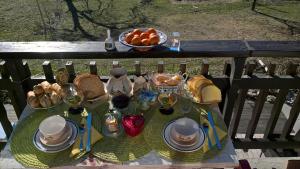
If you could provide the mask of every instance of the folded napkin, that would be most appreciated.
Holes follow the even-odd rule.
[[[83,152],[80,152],[80,135],[79,133],[74,144],[72,148],[72,150],[70,154],[70,157],[74,157],[76,158],[81,155],[83,155],[85,154],[85,150],[87,141],[88,134],[87,130],[87,126],[85,129],[85,132],[83,138],[83,150],[84,148]],[[98,141],[104,137],[92,126],[91,129],[91,146],[95,144]],[[87,120],[83,119],[84,122],[83,122],[85,126],[86,126],[86,121]]]
[[[208,120],[203,118],[202,116],[201,121],[202,125],[204,123],[208,124],[209,128],[208,132],[210,140],[211,140],[212,146],[212,147],[216,146],[215,135],[214,137],[213,130],[210,125]],[[220,142],[225,138],[226,138],[227,134],[226,129],[225,131],[217,126],[216,124],[215,126]],[[203,151],[205,154],[208,150],[209,152],[208,139],[209,138],[206,138],[203,146]]]

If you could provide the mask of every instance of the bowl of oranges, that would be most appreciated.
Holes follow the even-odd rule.
[[[167,41],[167,37],[166,34],[156,29],[152,28],[136,28],[138,29],[134,29],[128,30],[120,34],[119,39],[120,43],[125,44],[123,45],[129,46],[136,50],[141,51],[147,51],[155,47],[163,44]]]

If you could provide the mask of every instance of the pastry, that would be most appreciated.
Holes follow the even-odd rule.
[[[99,76],[90,74],[80,74],[82,75],[78,75],[74,80],[74,84],[78,90],[82,91],[83,94],[86,99],[87,100],[94,99],[104,95],[105,94],[104,85],[102,81],[100,80]]]
[[[43,85],[37,84],[39,85],[35,85],[33,88],[33,92],[34,92],[36,96],[40,96],[40,95],[44,94],[44,90],[42,86]]]
[[[161,83],[165,83],[166,81],[170,79],[171,78],[167,76],[162,74],[163,75],[157,75],[156,80]]]
[[[55,91],[56,93],[60,95],[62,93],[62,89],[60,85],[57,83],[53,83],[51,86],[51,90]]]
[[[48,81],[44,81],[41,83],[40,84],[45,92],[46,93],[51,93],[52,89],[51,91],[51,85]]]
[[[29,91],[27,94],[27,101],[30,106],[34,108],[36,108],[40,107],[40,103],[38,98],[33,91]]]
[[[50,93],[50,98],[53,105],[60,103],[61,99],[60,95],[58,94],[54,91],[52,91],[51,95]]]
[[[178,75],[173,76],[172,79],[174,80],[181,81],[182,79],[182,77],[181,76],[177,74]]]
[[[179,84],[180,82],[180,81],[172,79],[170,79],[165,82],[165,83],[170,86],[175,86]]]
[[[39,98],[40,103],[42,107],[47,108],[47,107],[51,107],[52,103],[50,97],[45,94],[40,97]]]

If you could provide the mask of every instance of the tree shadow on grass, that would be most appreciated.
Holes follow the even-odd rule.
[[[107,19],[99,21],[99,17],[100,19],[102,15],[103,17],[105,12],[109,12],[113,6],[113,0],[109,1],[107,1],[108,5],[107,7],[103,7],[103,2],[98,0],[99,4],[98,9],[94,10],[90,9],[89,5],[87,4],[85,9],[83,10],[79,10],[75,5],[72,0],[65,0],[69,12],[71,13],[73,25],[73,31],[69,29],[65,29],[60,33],[58,34],[62,36],[62,38],[70,39],[69,35],[78,32],[80,32],[82,36],[77,37],[76,39],[81,38],[85,38],[89,40],[95,40],[99,39],[94,35],[87,31],[81,23],[80,21],[83,20],[94,25],[96,27],[100,27],[113,30],[114,33],[112,37],[116,36],[115,33],[120,34],[121,30],[140,26],[144,25],[149,22],[149,18],[145,15],[143,13],[138,5],[131,8],[129,12],[130,12],[129,16],[130,16],[128,19],[120,21],[115,21],[112,19],[107,18]],[[93,17],[94,12],[101,15],[97,18]],[[70,40],[74,39],[72,36]],[[67,32],[62,32],[65,31]]]
[[[292,36],[293,35],[300,33],[300,22],[290,20],[281,18],[267,14],[257,10],[258,9],[254,9],[254,13],[255,11],[256,13],[264,16],[267,17],[271,18],[287,26]],[[264,6],[262,7],[265,7],[269,9],[281,12],[283,12],[288,13],[285,11],[283,11],[276,9]]]

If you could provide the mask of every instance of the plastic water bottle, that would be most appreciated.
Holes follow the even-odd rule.
[[[179,53],[180,49],[180,38],[179,40],[180,36],[180,33],[178,32],[173,32],[172,34],[171,45],[170,50],[173,51],[178,51]]]

